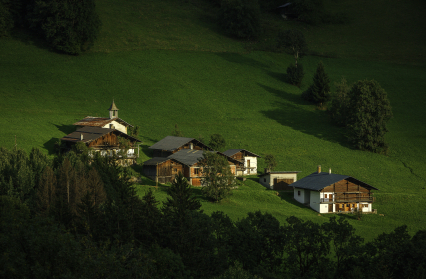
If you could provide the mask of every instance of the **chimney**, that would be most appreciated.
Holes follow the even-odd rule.
[[[270,169],[269,168],[265,168],[264,171],[265,174],[270,173]]]
[[[84,140],[82,139],[84,138],[82,132],[80,135],[80,140]]]
[[[321,165],[318,165],[318,174],[322,173],[321,172]]]
[[[331,174],[331,168],[329,168],[329,174]]]

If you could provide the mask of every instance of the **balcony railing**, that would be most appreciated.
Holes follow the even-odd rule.
[[[375,197],[335,197],[333,198],[322,198],[320,199],[321,203],[325,203],[348,202],[373,202],[375,201]]]

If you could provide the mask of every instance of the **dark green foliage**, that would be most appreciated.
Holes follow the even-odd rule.
[[[267,154],[267,156],[266,154],[264,158],[266,165],[266,167],[271,171],[275,168],[277,164],[275,156],[272,154]]]
[[[0,1],[0,37],[8,35],[9,31],[13,28],[14,24],[12,16],[10,12],[8,4],[9,4],[8,1],[4,0]]]
[[[209,145],[213,150],[222,151],[224,151],[226,144],[225,140],[222,135],[218,134],[213,134],[212,136],[211,134]]]
[[[278,49],[284,49],[285,52],[294,56],[295,60],[295,67],[298,68],[298,59],[304,56],[308,50],[306,40],[303,34],[300,30],[296,29],[291,29],[280,33],[278,36]],[[300,81],[303,76],[302,74]],[[303,70],[300,72],[303,73]],[[288,74],[288,68],[287,72]]]
[[[385,142],[385,135],[387,131],[386,125],[392,116],[392,112],[389,100],[385,91],[376,80],[365,80],[354,83],[350,92],[348,118],[347,122],[348,132],[348,137],[357,149],[370,151],[377,153],[386,153],[388,148],[387,144]]]
[[[233,243],[233,249],[231,254],[231,258],[238,261],[243,265],[244,269],[258,272],[265,271],[272,271],[281,264],[284,250],[285,241],[283,227],[281,227],[279,221],[271,215],[267,213],[262,213],[259,211],[252,213],[248,213],[247,217],[235,223],[235,230],[232,235]]]
[[[303,221],[296,217],[292,216],[287,218],[288,226],[286,226],[284,232],[285,238],[288,267],[290,272],[293,276],[308,277],[313,276],[315,272],[327,266],[328,262],[327,258],[330,248],[329,240],[320,225],[311,221]]]
[[[187,180],[180,171],[172,183],[172,187],[168,188],[167,193],[170,197],[167,197],[167,201],[163,203],[163,211],[166,214],[170,214],[175,216],[175,218],[181,219],[185,218],[188,211],[198,210],[201,208],[201,204],[196,198],[193,194],[192,189]]]
[[[231,189],[235,184],[235,178],[231,171],[227,160],[225,157],[213,152],[205,152],[203,155],[203,159],[200,164],[202,168],[202,175],[203,177],[201,181],[203,193],[206,197],[214,201],[220,201],[231,193]]]
[[[297,68],[294,64],[290,64],[286,71],[287,73],[287,82],[291,84],[299,87],[301,86],[304,75],[303,67],[302,64],[299,64]]]
[[[281,0],[260,0],[259,3],[260,7],[262,11],[268,11],[275,12],[275,8],[276,8],[284,4],[285,3]]]
[[[229,34],[238,38],[249,39],[254,39],[258,37],[261,31],[260,20],[259,21],[260,13],[259,5],[257,0],[222,0],[221,5],[219,20],[221,24],[223,29]]]
[[[341,126],[345,126],[347,121],[347,113],[349,110],[349,95],[350,89],[345,78],[342,78],[341,82],[335,83],[336,91],[332,94],[331,99],[331,104],[328,108],[328,112],[329,112],[333,120],[337,125]]]
[[[99,33],[101,23],[95,7],[95,0],[35,0],[29,8],[28,21],[32,30],[41,34],[54,49],[69,54],[79,54],[92,46]]]
[[[235,264],[231,266],[221,275],[213,278],[216,279],[258,279],[262,278],[252,274],[251,273],[243,268],[242,264],[237,261],[233,263]]]
[[[137,126],[129,127],[128,130],[128,134],[133,137],[136,138],[138,138],[140,129],[140,126],[136,125]]]
[[[315,25],[320,24],[323,20],[325,12],[324,9],[323,0],[296,0],[292,2],[292,3],[294,11],[298,14],[298,19],[307,23]]]
[[[330,97],[330,80],[328,76],[325,72],[324,66],[322,62],[320,62],[317,68],[313,78],[313,83],[308,89],[304,97],[309,101],[311,101],[322,106],[323,103],[329,101]]]
[[[363,243],[363,239],[355,234],[355,229],[347,220],[342,217],[338,219],[335,217],[331,217],[328,222],[322,224],[322,228],[325,233],[331,242],[331,247],[333,248],[336,258],[336,270],[344,269],[348,267],[344,266],[341,266],[342,262],[345,261],[350,263],[355,260],[354,258],[358,255],[357,253],[360,248],[361,244]]]

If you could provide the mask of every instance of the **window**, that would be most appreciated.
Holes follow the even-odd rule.
[[[327,194],[325,194],[325,198],[327,198]]]
[[[300,191],[298,191],[298,196],[300,196]]]
[[[195,168],[194,170],[194,174],[197,175],[199,174],[199,168]]]
[[[266,182],[266,178],[264,178],[264,182]]]

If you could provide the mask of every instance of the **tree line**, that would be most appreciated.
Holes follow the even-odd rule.
[[[54,50],[64,53],[76,55],[88,50],[94,43],[100,31],[101,22],[97,13],[94,0],[0,0],[0,37],[10,35],[15,27],[28,31],[42,39]]]
[[[183,176],[179,175],[169,188],[167,200],[160,205],[151,190],[140,199],[129,181],[129,170],[118,165],[113,159],[97,156],[90,159],[73,151],[50,159],[37,149],[33,149],[29,154],[21,150],[10,150],[0,148],[0,277],[7,278],[212,278],[424,278],[426,274],[426,231],[420,230],[412,237],[408,234],[406,225],[396,228],[393,232],[381,234],[372,241],[365,243],[348,221],[348,217],[331,217],[327,222],[320,224],[289,216],[284,225],[270,214],[259,211],[248,213],[246,217],[234,222],[220,210],[209,215],[203,212],[200,201],[196,198],[191,187]]]

